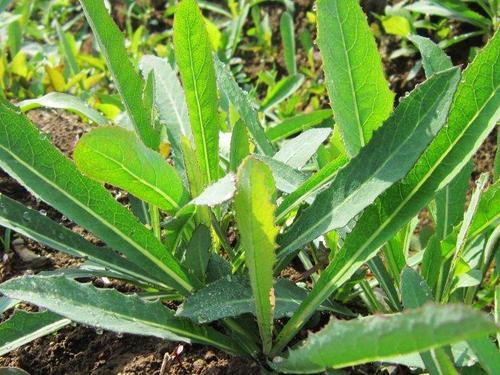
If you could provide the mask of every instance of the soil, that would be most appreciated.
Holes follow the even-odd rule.
[[[12,366],[21,368],[34,375],[59,374],[159,374],[163,363],[165,374],[260,374],[259,366],[251,360],[230,356],[217,350],[197,345],[183,345],[181,350],[178,343],[168,342],[155,338],[127,335],[120,336],[109,332],[98,332],[94,329],[77,325],[70,325],[56,333],[36,340],[0,358],[0,366]],[[16,252],[10,252],[0,259],[0,282],[22,274],[78,266],[79,260],[52,250],[15,234],[14,239],[20,238],[17,244],[33,256],[28,260],[23,258]],[[28,112],[30,119],[43,131],[50,135],[54,144],[70,158],[75,144],[82,135],[89,130],[89,125],[83,122],[76,116],[59,111],[36,110]],[[59,222],[95,243],[100,244],[99,240],[68,220],[58,212],[33,197],[23,188],[0,170],[0,192],[36,210],[45,212],[47,216]],[[384,56],[384,65],[392,88],[399,96],[410,90],[423,79],[422,74],[409,83],[404,76],[416,62],[413,58],[403,58],[392,61],[386,57],[398,44],[394,38],[385,38],[381,41],[380,48]],[[495,131],[490,135],[474,158],[475,166],[471,181],[475,180],[481,172],[492,171],[497,144]],[[278,66],[280,74],[284,74],[285,68],[282,55],[275,61],[260,60],[256,53],[246,52],[242,56],[247,75],[254,78],[258,72],[271,66]],[[296,30],[307,27],[305,14],[312,9],[312,0],[296,0]],[[279,35],[278,26],[282,8],[266,4],[269,11],[274,35]],[[364,366],[352,370],[352,374],[373,374],[374,368]],[[283,272],[290,278],[300,278],[302,270],[290,268]],[[298,51],[299,65],[307,60],[305,53],[299,46]],[[129,287],[121,283],[114,283],[110,286],[125,291]],[[454,55],[454,63],[466,63],[466,57]],[[424,211],[421,217],[421,224],[430,222],[428,215]],[[379,6],[376,1],[363,1],[366,7]],[[126,203],[126,198],[114,191],[116,198]],[[407,373],[405,369],[399,368],[392,373]],[[26,310],[34,310],[33,306],[25,305]],[[281,45],[278,39],[273,45]],[[318,68],[321,61],[317,55]],[[98,286],[101,280],[94,280]],[[0,227],[0,236],[4,235]]]

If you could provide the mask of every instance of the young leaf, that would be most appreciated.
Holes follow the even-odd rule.
[[[448,121],[448,126],[441,131],[422,156],[407,177],[392,187],[361,215],[351,233],[346,237],[342,249],[322,274],[320,279],[297,312],[287,324],[278,338],[277,347],[280,351],[311,315],[315,308],[353,275],[360,266],[376,254],[379,248],[422,209],[433,198],[434,192],[447,185],[465,165],[494,127],[498,118],[500,109],[500,96],[497,89],[500,84],[500,67],[497,63],[500,55],[500,36],[498,32],[463,74],[462,81],[457,91]]]
[[[125,106],[130,119],[136,131],[145,145],[155,150],[158,149],[160,140],[159,133],[153,128],[148,115],[149,112],[142,101],[142,96],[144,84],[140,76],[133,66],[129,59],[125,46],[125,41],[123,35],[108,13],[103,0],[80,0],[87,20],[90,25],[113,78],[114,83],[120,95]]]
[[[134,278],[150,283],[155,284],[141,268],[122,257],[110,249],[97,247],[92,244],[79,235],[52,220],[36,211],[28,208],[21,204],[1,194],[0,195],[0,225],[13,230],[35,240],[52,248],[73,256],[86,258],[106,268],[117,271],[124,274],[130,275]]]
[[[333,125],[332,116],[332,110],[326,109],[298,115],[284,120],[279,124],[266,129],[266,134],[272,143],[291,136],[306,130],[312,127],[322,126],[331,128]]]
[[[453,65],[450,58],[446,54],[441,48],[429,39],[427,38],[416,35],[412,35],[407,38],[411,41],[416,45],[421,54],[424,68],[426,76],[430,77],[434,74],[451,68]]]
[[[205,281],[205,275],[208,264],[212,242],[210,231],[206,226],[200,224],[194,231],[184,254],[184,258],[183,265],[199,280],[203,282]]]
[[[0,97],[0,167],[15,178],[37,196],[74,221],[99,237],[109,245],[145,270],[162,284],[168,287],[175,287],[185,293],[192,289],[189,278],[171,254],[167,253],[161,243],[124,207],[117,203],[108,191],[98,183],[86,178],[79,172],[74,164],[67,159],[46,139],[46,135],[40,133],[18,109]]]
[[[52,92],[39,98],[33,99],[28,99],[17,103],[22,112],[26,112],[33,109],[41,107],[64,109],[87,118],[92,121],[101,126],[107,125],[108,121],[97,111],[92,108],[86,103],[76,96],[57,92]]]
[[[215,61],[215,69],[217,77],[217,81],[219,88],[234,106],[240,115],[241,119],[248,129],[249,132],[253,138],[258,149],[263,155],[272,156],[274,153],[274,149],[267,137],[260,122],[257,111],[253,108],[246,93],[240,88],[234,79],[231,72],[221,61],[216,58]]]
[[[472,338],[480,337],[499,330],[489,318],[478,311],[459,305],[446,305],[442,306],[428,305],[427,306],[400,314],[374,316],[348,321],[333,320],[322,331],[310,335],[303,345],[289,351],[287,358],[275,358],[274,365],[277,370],[289,373],[308,373],[325,371],[329,367],[338,368],[382,360],[393,356],[425,351]]]
[[[108,183],[129,192],[139,198],[170,213],[174,213],[188,201],[188,194],[174,168],[158,153],[144,146],[139,140],[134,133],[118,127],[101,127],[84,135],[75,147],[73,157],[78,168],[86,175],[95,180]]]
[[[276,237],[279,229],[274,226],[274,217],[275,205],[273,201],[275,192],[274,182],[270,169],[262,162],[253,158],[247,158],[240,167],[237,177],[237,192],[234,200],[236,220],[241,237],[242,247],[245,251],[245,260],[248,268],[251,285],[255,301],[257,320],[265,354],[270,350],[272,343],[273,311],[275,306],[273,286],[273,264],[275,259]]]
[[[282,162],[294,168],[298,169],[302,168],[317,151],[320,146],[328,137],[331,133],[331,129],[323,128],[318,129],[312,129],[305,131],[298,136],[285,142],[281,147],[279,151],[274,155],[274,159]]]
[[[220,204],[225,202],[229,200],[233,197],[236,190],[236,186],[235,183],[236,179],[233,173],[226,174],[227,175],[210,185],[195,198],[191,202],[191,204],[198,205],[204,205],[212,207]]]
[[[280,81],[274,86],[269,90],[266,96],[262,101],[260,108],[260,111],[264,112],[268,110],[277,105],[286,99],[298,90],[302,84],[304,80],[304,76],[301,74],[295,74],[297,75],[292,75],[285,78]]]
[[[388,117],[392,111],[394,95],[390,90],[384,77],[381,61],[374,38],[368,25],[364,14],[357,0],[321,0],[317,1],[318,43],[323,60],[327,87],[335,117],[336,123],[340,129],[346,149],[351,157],[356,155],[365,144],[371,139],[373,131],[377,129]]]
[[[295,42],[294,23],[292,15],[288,12],[284,12],[280,19],[280,31],[283,44],[285,60],[286,67],[289,75],[293,75],[297,74],[297,70],[295,52]]]
[[[204,186],[217,180],[219,167],[219,126],[217,90],[210,42],[202,14],[195,0],[182,0],[176,8],[174,23],[174,41],[175,55],[185,92],[191,127],[195,143],[195,149],[199,166],[202,173]]]
[[[173,148],[173,154],[176,165],[183,166],[181,141],[181,137],[185,136],[192,140],[192,134],[189,119],[185,96],[176,72],[166,60],[150,55],[143,56],[139,64],[145,80],[152,71],[155,83],[154,99],[159,115],[160,119],[166,126],[168,136]]]
[[[237,346],[227,337],[209,327],[194,326],[191,322],[174,317],[174,312],[167,308],[158,301],[154,302],[148,302],[135,295],[124,295],[113,289],[99,289],[90,284],[83,284],[62,276],[26,276],[19,278],[12,279],[0,285],[0,291],[5,294],[43,307],[77,322],[120,333],[125,333],[154,336],[173,341],[195,342],[207,345],[211,345],[230,352],[237,352]]]
[[[373,139],[342,169],[337,173],[329,188],[318,195],[313,204],[300,215],[279,241],[282,249],[279,253],[279,261],[278,270],[280,270],[300,247],[329,231],[343,227],[364,209],[372,203],[375,198],[406,175],[426,147],[445,123],[452,100],[460,75],[456,68],[435,75],[415,90],[401,102],[397,109],[380,130],[375,133]]]
[[[12,316],[0,324],[0,356],[1,356],[17,348],[38,338],[56,331],[71,323],[70,320],[48,311],[37,313],[31,313],[21,310],[16,310]]]

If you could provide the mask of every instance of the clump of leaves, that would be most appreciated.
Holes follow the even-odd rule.
[[[55,249],[86,260],[81,267],[19,277],[0,284],[3,311],[23,300],[47,309],[36,314],[17,311],[0,326],[0,354],[74,321],[101,329],[209,345],[234,354],[248,356],[279,372],[310,373],[376,361],[419,367],[436,374],[477,363],[488,373],[498,373],[498,356],[489,336],[500,329],[488,316],[471,307],[498,248],[498,181],[486,188],[486,176],[480,178],[466,214],[462,217],[471,157],[496,124],[499,108],[499,35],[495,35],[464,72],[454,68],[439,47],[426,40],[420,43],[433,52],[424,54],[427,79],[393,109],[394,96],[388,88],[372,33],[356,0],[319,0],[317,4],[318,39],[336,125],[305,130],[332,112],[315,113],[316,121],[302,117],[265,129],[270,100],[265,99],[260,112],[240,88],[225,65],[214,56],[204,19],[195,0],[182,0],[176,9],[174,27],[175,64],[147,55],[141,62],[142,78],[127,56],[122,35],[110,18],[101,0],[80,0],[112,76],[133,130],[108,125],[96,128],[82,138],[74,151],[74,162],[64,157],[10,102],[0,100],[0,166],[35,195],[104,241],[107,247],[97,247],[52,220],[4,196],[0,196],[0,224]],[[433,237],[417,252],[410,246],[416,215],[429,205],[437,226]],[[316,313],[327,311],[351,320],[335,320],[287,353],[282,352]],[[101,289],[77,279],[102,276],[128,281],[142,290],[140,294],[125,294],[112,289]],[[308,285],[280,277],[281,271],[298,261],[307,269]],[[104,187],[104,182],[130,192],[131,210],[119,204]],[[368,310],[378,315],[355,318],[345,302],[361,296]],[[162,153],[167,143],[172,151],[171,166]],[[367,263],[375,278],[365,278],[363,265]],[[165,301],[182,303],[176,310],[164,306]],[[225,233],[237,230],[238,236],[230,242]],[[327,152],[322,143],[327,141],[336,152]],[[232,116],[221,117],[221,109],[231,110]],[[223,142],[230,131],[230,142]]]

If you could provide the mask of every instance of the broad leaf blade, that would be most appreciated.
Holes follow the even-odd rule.
[[[185,92],[191,127],[195,143],[197,159],[204,178],[205,186],[217,180],[219,164],[219,128],[218,105],[215,74],[212,56],[211,46],[204,19],[195,0],[183,0],[176,8],[174,23],[174,38],[175,54]]]
[[[402,101],[396,110],[380,130],[375,133],[373,139],[342,169],[337,173],[329,188],[318,195],[313,204],[300,215],[296,221],[279,240],[282,248],[279,254],[280,262],[278,269],[284,266],[297,249],[328,231],[344,227],[351,220],[374,201],[376,197],[405,176],[412,166],[446,121],[447,116],[460,75],[456,68],[437,74],[416,89]]]
[[[275,259],[276,237],[279,229],[274,226],[274,217],[275,205],[273,201],[275,192],[274,181],[270,169],[261,161],[251,158],[247,158],[239,169],[237,177],[237,191],[234,202],[236,219],[241,237],[242,247],[245,251],[245,260],[249,271],[249,275],[256,306],[256,314],[263,345],[264,352],[268,352],[271,348],[272,340],[273,312],[275,304],[273,286],[273,264]]]
[[[1,356],[17,348],[38,338],[54,332],[71,323],[70,320],[48,311],[37,313],[31,313],[21,310],[16,310],[10,318],[0,324],[0,356]]]
[[[69,218],[90,231],[145,270],[156,279],[171,287],[176,287],[185,292],[192,288],[188,277],[174,258],[166,252],[161,243],[124,207],[117,203],[108,191],[98,183],[86,178],[80,173],[72,162],[67,159],[47,140],[45,135],[41,133],[11,104],[0,98],[0,167],[10,174],[37,196],[64,214]]]
[[[130,275],[139,280],[155,284],[141,268],[122,257],[112,250],[107,248],[100,248],[92,244],[79,235],[36,211],[28,208],[21,204],[1,194],[0,195],[0,225],[13,230],[50,247],[75,257],[81,257],[86,258],[106,268]]]
[[[75,96],[67,94],[55,92],[53,92],[38,98],[25,100],[17,104],[23,112],[25,112],[36,108],[43,107],[60,109],[64,109],[76,113],[89,119],[99,125],[103,126],[107,124],[108,122],[101,114],[79,98]]]
[[[145,108],[142,99],[144,84],[140,76],[133,66],[129,59],[125,46],[125,40],[122,33],[112,19],[105,6],[103,0],[80,0],[86,17],[90,25],[113,78],[114,83],[121,97],[131,121],[136,131],[145,145],[153,149],[158,149],[160,139],[159,134],[152,126],[150,121],[148,108]]]
[[[87,176],[100,182],[105,182],[118,187],[149,203],[173,214],[188,201],[188,194],[174,168],[158,153],[144,146],[139,140],[134,133],[118,127],[101,127],[84,135],[75,147],[73,157],[78,168]]]
[[[343,137],[344,144],[350,156],[356,155],[359,151],[371,138],[372,134],[388,117],[392,111],[394,95],[389,89],[388,84],[384,77],[381,61],[374,38],[368,25],[364,14],[357,0],[318,0],[317,5],[318,29],[318,43],[323,59],[326,83],[336,121]]]
[[[438,72],[450,69],[453,65],[450,58],[446,54],[441,48],[429,39],[427,38],[416,35],[412,35],[407,38],[411,41],[416,45],[421,54],[424,68],[426,76],[429,77]]]
[[[159,302],[148,302],[135,295],[124,295],[113,289],[99,289],[90,284],[82,284],[62,276],[27,276],[10,280],[0,285],[0,292],[46,308],[58,314],[77,322],[121,333],[127,333],[141,335],[148,335],[176,341],[193,342],[212,345],[231,352],[235,352],[235,347],[229,338],[211,328],[195,326],[188,321],[176,318],[173,312]]]
[[[381,360],[394,356],[424,351],[472,338],[480,337],[498,330],[494,323],[481,313],[466,307],[458,305],[450,305],[440,306],[428,305],[422,308],[408,311],[401,314],[368,317],[356,320],[346,321],[335,320],[329,323],[327,327],[315,334],[311,334],[302,346],[295,349],[290,350],[288,357],[275,359],[275,368],[281,371],[296,373],[313,373],[323,371],[330,367],[337,368]]]
[[[283,144],[278,152],[274,155],[274,159],[290,166],[298,169],[302,168],[317,151],[320,146],[328,137],[331,133],[331,129],[323,128],[318,129],[311,129],[304,132],[292,139],[287,141]]]

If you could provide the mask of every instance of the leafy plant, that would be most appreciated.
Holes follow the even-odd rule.
[[[460,344],[488,374],[498,372],[497,349],[488,336],[499,332],[499,328],[487,315],[469,306],[478,302],[478,285],[485,280],[498,246],[498,180],[486,188],[487,176],[481,176],[464,217],[465,195],[470,159],[499,119],[500,37],[496,33],[465,71],[453,67],[441,49],[425,38],[412,39],[422,52],[427,79],[393,108],[394,95],[388,88],[374,40],[357,0],[319,0],[317,4],[318,38],[335,125],[310,130],[332,116],[330,109],[301,115],[273,127],[265,126],[266,117],[304,80],[291,58],[293,47],[289,15],[284,14],[281,25],[290,76],[280,80],[256,106],[214,52],[206,22],[195,0],[182,0],[176,7],[173,32],[175,62],[147,55],[141,61],[142,77],[129,59],[123,37],[100,0],[80,0],[111,75],[131,127],[101,124],[79,140],[72,161],[63,156],[30,122],[16,106],[0,98],[0,166],[36,196],[106,243],[100,248],[43,215],[0,194],[0,224],[59,251],[85,259],[82,267],[14,278],[0,284],[2,313],[22,300],[47,309],[33,314],[16,309],[11,318],[0,324],[0,354],[56,330],[72,321],[108,330],[213,346],[230,353],[251,357],[269,369],[292,373],[310,373],[377,361],[415,366],[436,374],[466,366],[454,353]],[[430,207],[437,230],[421,251],[409,252],[415,218],[424,207]],[[325,311],[353,319],[342,321],[336,319],[285,354],[284,350],[314,315]],[[81,278],[104,276],[133,284],[142,292],[131,295],[81,282]],[[118,203],[102,184],[106,183],[131,193],[132,211]],[[355,318],[347,302],[361,296],[368,311],[381,315]],[[286,267],[305,267],[306,285],[279,276]],[[336,151],[330,154],[322,144],[329,138]],[[227,231],[238,231],[236,241],[228,241]],[[364,264],[368,265],[375,278],[366,278]],[[223,141],[229,134],[231,142],[224,152]],[[97,122],[94,112],[85,115]]]

